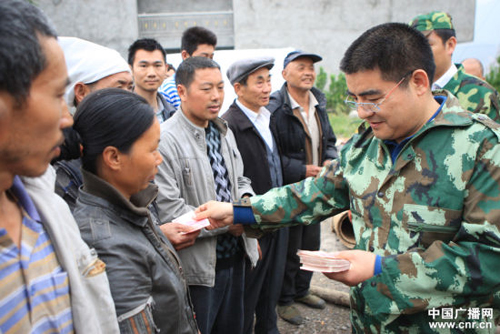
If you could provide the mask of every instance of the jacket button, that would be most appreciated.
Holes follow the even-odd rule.
[[[408,161],[409,160],[413,158],[413,155],[412,154],[408,154],[407,157]]]
[[[381,198],[384,197],[384,192],[378,192],[377,196]]]
[[[370,246],[369,249],[370,252],[373,252],[374,251],[374,247],[372,246]]]
[[[378,284],[375,282],[371,282],[371,286],[374,287]]]

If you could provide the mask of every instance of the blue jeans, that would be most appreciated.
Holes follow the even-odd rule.
[[[243,313],[244,309],[243,305],[244,285],[245,259],[243,253],[238,253],[232,265],[219,266],[219,260],[216,267],[215,286],[211,287],[193,285],[189,286],[191,298],[196,315],[196,319],[199,328],[202,334],[225,334],[230,333],[239,334],[243,332]]]

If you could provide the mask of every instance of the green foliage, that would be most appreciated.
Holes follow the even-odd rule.
[[[497,64],[491,68],[489,73],[486,76],[486,81],[491,85],[498,91],[500,91],[500,57],[498,57],[497,60]]]
[[[327,80],[327,74],[324,70],[323,67],[320,67],[320,70],[318,74],[317,75],[315,85],[318,89],[325,93],[324,90]]]
[[[362,122],[362,119],[350,117],[348,114],[339,113],[337,114],[333,113],[328,113],[330,123],[334,132],[338,139],[338,142],[344,141],[349,138],[356,133],[359,126]]]
[[[326,87],[328,75],[321,66],[320,70],[317,76],[316,81],[316,87],[322,91],[325,95],[327,100],[327,111],[336,113],[337,114],[347,114],[349,111],[347,107],[344,102],[345,96],[347,89],[345,78],[345,74],[330,75],[330,83],[327,91],[325,88]]]
[[[341,113],[348,114],[349,110],[344,102],[346,96],[347,88],[345,76],[342,72],[336,76],[333,73],[330,77],[330,83],[328,92],[326,93],[327,101],[327,107],[334,111],[336,113]]]

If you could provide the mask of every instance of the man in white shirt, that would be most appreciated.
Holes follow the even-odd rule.
[[[277,144],[270,128],[271,114],[265,107],[269,102],[271,90],[271,79],[270,70],[274,65],[274,59],[269,57],[260,57],[240,60],[235,62],[228,68],[227,75],[238,97],[222,117],[226,120],[236,139],[237,145],[242,157],[244,166],[244,176],[250,178],[254,191],[258,194],[266,193],[271,188],[281,186],[283,181],[281,163]],[[253,330],[258,334],[269,333],[278,333],[277,318],[275,310],[280,293],[284,272],[286,257],[288,237],[288,228],[263,235],[259,241],[262,256],[256,267],[251,271],[249,260],[245,272],[244,313],[244,333],[252,334]],[[254,327],[254,313],[256,322]]]

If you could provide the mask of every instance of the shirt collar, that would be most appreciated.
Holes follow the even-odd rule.
[[[432,84],[432,90],[441,89],[450,81],[457,72],[458,70],[456,66],[452,63],[449,69],[437,80]]]
[[[34,204],[26,190],[19,176],[15,176],[13,182],[12,186],[10,189],[12,193],[17,199],[19,204],[33,220],[37,221],[41,221],[39,214]]]
[[[287,93],[290,100],[292,110],[298,108],[301,110],[302,110],[302,108],[294,99],[291,95],[287,89]],[[310,103],[310,107],[314,107],[318,105],[318,102],[313,93],[309,90]]]
[[[270,119],[270,112],[265,107],[261,107],[258,112],[255,112],[251,110],[242,104],[239,100],[240,99],[236,99],[235,101],[237,105],[250,120],[253,123],[255,123],[257,119],[263,117],[266,119]]]

